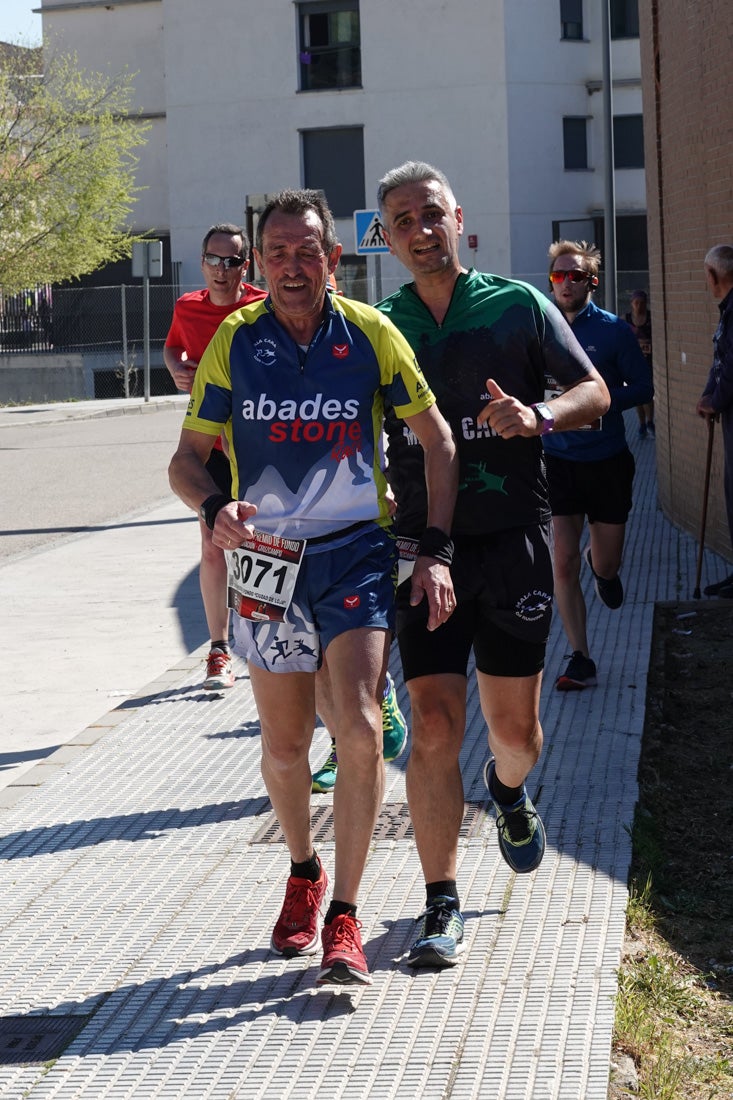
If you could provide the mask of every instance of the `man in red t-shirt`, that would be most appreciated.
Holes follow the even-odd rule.
[[[243,282],[248,260],[249,242],[243,229],[229,222],[211,226],[203,239],[201,267],[206,287],[183,295],[175,303],[172,322],[165,342],[164,361],[179,391],[190,393],[196,368],[205,349],[222,321],[235,310],[249,303],[266,297],[266,292]],[[235,683],[229,646],[229,613],[227,605],[227,570],[224,552],[213,544],[212,535],[203,520],[199,519],[201,541],[200,586],[211,643],[203,687],[209,691],[233,687]],[[219,437],[206,466],[222,493],[231,496],[231,475],[230,464]]]

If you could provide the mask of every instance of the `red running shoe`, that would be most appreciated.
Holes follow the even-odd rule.
[[[369,974],[360,936],[361,923],[349,914],[336,916],[330,924],[323,926],[322,937],[324,954],[320,971],[316,980],[318,984],[330,982],[341,984],[359,983],[371,984],[372,980]]]
[[[202,685],[204,690],[217,691],[233,687],[235,683],[231,654],[215,646],[210,652],[207,658],[207,666],[206,677]]]
[[[325,869],[321,866],[321,874],[316,882],[292,876],[288,878],[284,903],[271,937],[271,948],[275,953],[288,957],[313,954],[317,951],[318,942],[320,909],[327,889],[328,881]]]

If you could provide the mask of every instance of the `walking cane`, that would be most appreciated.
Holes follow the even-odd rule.
[[[710,416],[708,420],[708,437],[701,518],[695,588],[693,594],[693,599],[700,599],[701,595],[700,586],[704,546],[709,489],[711,470],[715,417]]]

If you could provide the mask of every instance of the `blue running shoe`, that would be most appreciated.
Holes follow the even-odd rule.
[[[383,734],[383,756],[385,761],[392,761],[399,757],[404,750],[407,742],[408,733],[407,724],[398,704],[394,682],[389,672],[387,672],[384,696],[381,709]]]
[[[497,816],[496,823],[499,846],[503,857],[512,870],[518,873],[528,873],[536,869],[542,860],[546,845],[546,836],[542,821],[525,790],[524,797],[512,806],[504,806],[495,801],[491,792],[491,780],[495,770],[495,763],[492,756],[484,767],[484,781],[495,808]]]
[[[422,921],[417,939],[411,947],[406,964],[414,968],[423,967],[448,967],[456,965],[463,950],[464,921],[453,898],[440,896],[432,899],[418,919]]]

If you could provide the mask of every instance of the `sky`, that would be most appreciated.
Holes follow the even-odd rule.
[[[41,8],[41,0],[0,0],[0,41],[11,42],[31,46],[41,45],[42,29],[42,23],[40,14],[33,15],[32,8]]]

